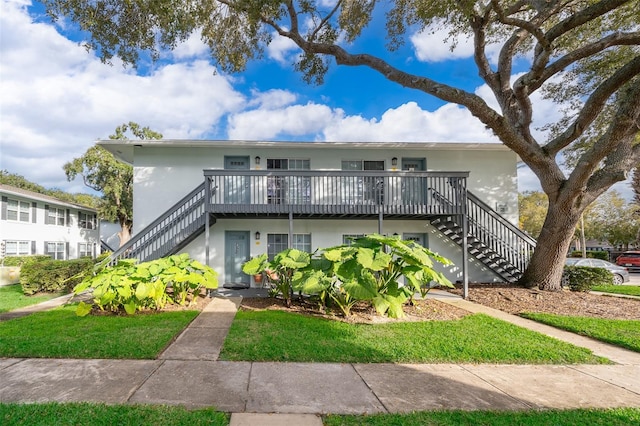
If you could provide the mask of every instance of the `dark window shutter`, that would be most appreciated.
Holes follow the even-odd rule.
[[[45,224],[50,224],[49,209],[50,208],[49,205],[46,205],[44,206],[45,210]],[[47,254],[46,252],[45,254]]]
[[[49,255],[48,248],[48,243],[46,240],[44,243],[44,250],[43,254],[45,255]]]
[[[70,219],[71,213],[70,215],[70,210],[68,209],[66,209],[66,226],[71,226]]]
[[[31,241],[31,249],[30,253],[31,255],[35,255],[36,253],[36,241]]]
[[[63,258],[64,260],[68,260],[69,258],[69,250],[70,244],[71,243],[67,242],[65,244],[65,252]]]
[[[37,223],[37,204],[36,202],[32,202],[32,223]]]
[[[1,218],[2,220],[6,220],[7,218],[7,203],[8,199],[6,196],[2,196],[1,199]]]

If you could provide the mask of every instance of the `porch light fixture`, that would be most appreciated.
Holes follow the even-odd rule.
[[[261,235],[259,231],[256,231],[255,234],[255,240],[260,240]],[[259,158],[258,156],[257,158]]]
[[[393,157],[391,160],[392,167],[393,166],[397,166],[398,162],[398,158],[397,157]]]
[[[256,156],[255,159],[255,164],[257,165],[261,164],[260,163],[261,158],[258,156]]]

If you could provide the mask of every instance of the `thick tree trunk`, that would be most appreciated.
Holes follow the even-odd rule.
[[[120,224],[121,226],[121,230],[118,234],[118,238],[119,236],[120,243],[119,247],[121,247],[131,239],[132,223],[129,221],[122,222],[121,220]]]
[[[575,229],[580,219],[580,211],[576,208],[569,209],[563,208],[556,203],[550,203],[546,218],[533,255],[527,268],[519,282],[523,286],[531,288],[537,286],[542,290],[561,291],[561,281],[563,270],[569,247],[573,237]]]

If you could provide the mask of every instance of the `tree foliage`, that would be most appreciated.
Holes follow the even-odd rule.
[[[67,163],[63,167],[67,177],[70,181],[81,175],[85,185],[103,194],[98,208],[100,217],[106,220],[118,222],[121,227],[119,235],[121,246],[129,240],[133,223],[133,169],[130,165],[120,162],[110,153],[98,145],[93,145],[82,156],[78,157]],[[130,139],[126,132],[130,131],[134,137],[141,139],[161,139],[162,135],[138,124],[133,122],[116,127],[114,134],[109,136],[110,139],[120,139],[125,140]]]
[[[116,56],[128,63],[137,64],[143,51],[158,59],[165,49],[171,49],[194,33],[200,34],[223,71],[241,72],[250,60],[260,58],[269,42],[276,37],[286,37],[301,49],[294,66],[308,82],[321,83],[333,60],[337,65],[368,67],[399,86],[419,91],[465,107],[523,160],[540,179],[543,190],[549,199],[549,208],[536,250],[521,281],[523,285],[559,290],[563,262],[576,224],[585,208],[640,162],[640,75],[640,33],[638,25],[639,0],[494,0],[472,1],[434,0],[400,0],[390,3],[370,0],[306,1],[259,1],[233,0],[172,2],[44,0],[48,13],[55,19],[62,17],[70,18],[92,37],[86,46],[97,51],[105,62]],[[494,98],[485,100],[476,93],[438,80],[438,65],[425,64],[419,72],[409,70],[405,56],[391,53],[420,31],[447,30],[452,41],[470,37],[473,45],[473,58],[479,75]],[[351,51],[354,42],[367,33],[372,21],[385,15],[388,54],[375,55]],[[548,123],[534,123],[534,97],[540,94],[556,101],[563,114],[561,119]],[[575,165],[566,172],[561,166],[563,154],[570,152]],[[535,129],[542,126],[548,128],[548,140],[537,139]],[[487,49],[499,45],[497,61],[493,61]]]
[[[613,190],[606,193],[585,210],[585,233],[587,238],[602,241],[607,241],[615,247],[622,247],[626,250],[631,243],[635,243],[640,229],[640,218],[637,214],[637,206],[631,202],[627,202],[617,191]]]
[[[518,195],[519,209],[519,227],[534,238],[538,238],[542,229],[548,208],[548,197],[543,192],[537,191],[527,191]]]

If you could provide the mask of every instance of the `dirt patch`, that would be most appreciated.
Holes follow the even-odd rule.
[[[397,322],[434,320],[455,320],[470,314],[470,312],[433,299],[415,301],[415,305],[408,305],[404,306],[405,317],[398,319],[393,319],[381,316],[376,313],[375,309],[364,303],[354,306],[351,311],[352,315],[346,317],[339,311],[333,310],[324,312],[316,305],[309,303],[305,300],[294,300],[291,307],[286,307],[282,299],[266,298],[243,298],[240,309],[247,310],[279,310],[298,313],[351,323],[368,323],[366,324]]]
[[[640,319],[640,300],[630,299],[564,290],[557,292],[544,291],[503,285],[486,285],[481,287],[471,286],[469,290],[469,300],[480,304],[513,314],[518,314],[526,312],[546,313],[569,316],[576,316],[602,318],[636,320]],[[461,294],[461,290],[452,290],[453,293]]]

